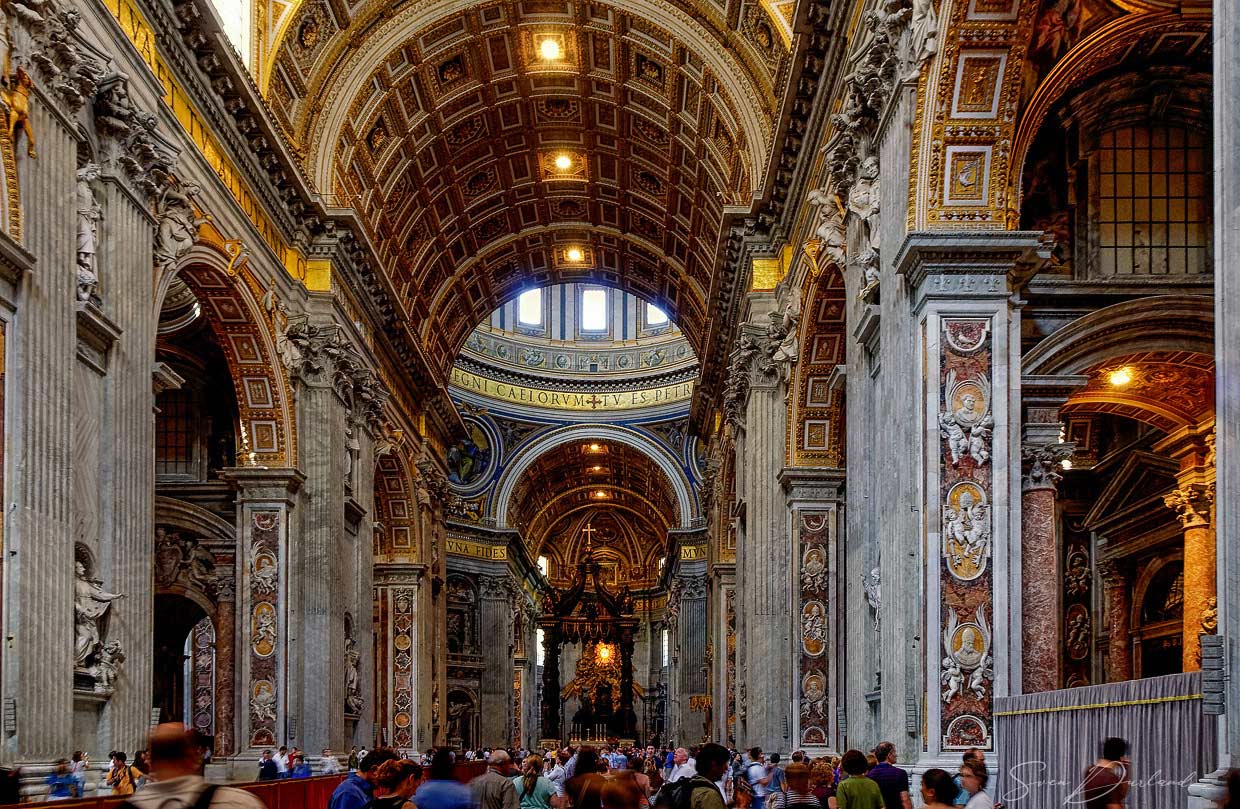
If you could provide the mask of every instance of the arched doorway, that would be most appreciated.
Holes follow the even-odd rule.
[[[213,698],[201,707],[197,705],[201,697],[212,693],[214,676],[214,628],[207,610],[193,599],[181,594],[159,593],[154,597],[154,609],[158,618],[154,626],[153,649],[153,707],[159,711],[159,722],[181,722],[197,728],[207,736],[213,729]]]

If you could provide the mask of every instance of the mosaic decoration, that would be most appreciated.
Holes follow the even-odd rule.
[[[215,693],[216,689],[215,674],[216,663],[215,652],[215,632],[210,618],[204,618],[192,629],[191,642],[192,701],[191,707],[192,727],[201,734],[207,737],[215,737]]]
[[[413,615],[415,590],[408,588],[398,588],[392,591],[391,627],[392,703],[392,727],[391,734],[392,744],[399,749],[414,748],[413,727],[414,696],[413,691]]]
[[[830,630],[828,549],[830,512],[800,512],[799,540],[798,545],[801,562],[799,572],[800,609],[799,656],[799,745],[828,745],[829,731],[828,706],[828,681]]]
[[[943,526],[939,572],[941,593],[940,610],[942,648],[940,705],[943,750],[955,750],[975,746],[990,750],[992,734],[993,640],[993,568],[990,563],[992,526],[992,469],[990,463],[990,380],[993,369],[991,323],[989,318],[944,318],[941,323],[940,383],[942,402],[940,416],[940,491]]]
[[[249,579],[251,612],[249,637],[250,673],[248,696],[250,719],[249,747],[273,746],[277,740],[277,719],[280,697],[278,655],[281,643],[278,615],[278,596],[280,588],[280,513],[276,511],[253,511],[251,517],[250,575]]]

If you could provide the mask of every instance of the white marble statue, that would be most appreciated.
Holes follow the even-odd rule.
[[[103,590],[100,581],[89,578],[85,565],[79,560],[75,565],[76,580],[75,585],[75,666],[80,669],[84,668],[87,660],[100,648],[100,622],[114,601],[124,597],[124,594],[109,593]]]
[[[94,689],[96,693],[110,694],[113,690],[125,657],[121,644],[117,641],[111,641],[101,646],[96,655],[96,662],[89,670],[95,681]]]
[[[842,270],[846,265],[846,233],[843,211],[833,190],[829,188],[811,190],[807,198],[809,203],[818,206],[819,221],[814,233],[820,242],[820,250],[829,262]]]
[[[874,613],[874,626],[876,633],[881,629],[881,570],[879,566],[875,566],[868,577],[863,575],[863,586],[867,600]]]
[[[89,301],[95,292],[98,284],[96,253],[98,242],[98,224],[102,216],[102,209],[95,195],[93,184],[99,177],[99,165],[88,163],[76,172],[77,242],[76,256],[77,301]]]
[[[919,74],[922,66],[937,53],[939,26],[933,0],[913,0],[909,45],[907,56],[908,69],[907,76],[914,80]]]
[[[345,644],[346,679],[346,693],[345,704],[347,713],[358,715],[362,713],[364,702],[361,695],[359,674],[360,656],[355,639],[351,637],[346,637]]]
[[[154,260],[159,267],[166,268],[174,263],[192,247],[197,237],[198,226],[205,221],[197,215],[192,199],[199,193],[199,187],[192,184],[173,183],[166,187],[157,204],[158,231],[154,248]]]

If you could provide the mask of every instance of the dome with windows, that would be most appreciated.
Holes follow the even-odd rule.
[[[656,406],[688,401],[699,363],[687,339],[661,308],[627,292],[594,284],[568,283],[527,290],[494,311],[489,318],[474,329],[458,356],[451,378],[458,394],[466,398],[498,399],[516,406],[531,405],[590,410]]]

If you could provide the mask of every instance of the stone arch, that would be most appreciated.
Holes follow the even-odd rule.
[[[296,465],[296,430],[291,391],[275,346],[272,323],[263,313],[256,298],[259,286],[248,266],[239,257],[240,246],[215,238],[214,230],[204,225],[199,240],[159,281],[155,318],[174,278],[182,279],[194,294],[224,356],[234,384],[238,411],[238,464],[287,467]]]
[[[688,527],[696,511],[688,477],[672,455],[655,440],[637,431],[612,425],[589,424],[566,427],[549,432],[519,450],[507,464],[500,478],[492,511],[498,528],[508,528],[508,511],[515,488],[525,472],[544,454],[566,444],[579,441],[615,442],[635,449],[649,457],[666,476],[676,497],[681,527]]]
[[[155,496],[155,522],[174,526],[200,535],[209,539],[230,542],[235,539],[236,529],[234,524],[221,518],[204,508],[185,501],[164,496]]]
[[[419,546],[417,501],[411,488],[407,465],[394,450],[377,458],[374,480],[375,528],[375,555],[387,561],[392,557],[417,558]]]
[[[1011,202],[1011,210],[1019,212],[1021,205],[1022,179],[1025,163],[1038,132],[1056,104],[1071,90],[1114,67],[1146,37],[1186,36],[1195,33],[1204,38],[1210,35],[1210,18],[1194,19],[1153,3],[1145,3],[1138,0],[1125,9],[1131,13],[1118,17],[1083,38],[1058,60],[1042,79],[1022,111],[1015,129],[1006,181],[1006,196]]]
[[[830,389],[835,367],[845,362],[846,339],[845,334],[846,300],[845,283],[839,267],[826,263],[818,275],[806,273],[800,328],[799,353],[788,406],[788,463],[795,466],[844,466],[843,391]]]
[[[1147,297],[1108,306],[1081,317],[1048,336],[1026,353],[1022,360],[1023,373],[1027,375],[1077,374],[1115,357],[1146,351],[1184,351],[1206,355],[1213,355],[1214,301],[1210,296],[1167,295]]]

